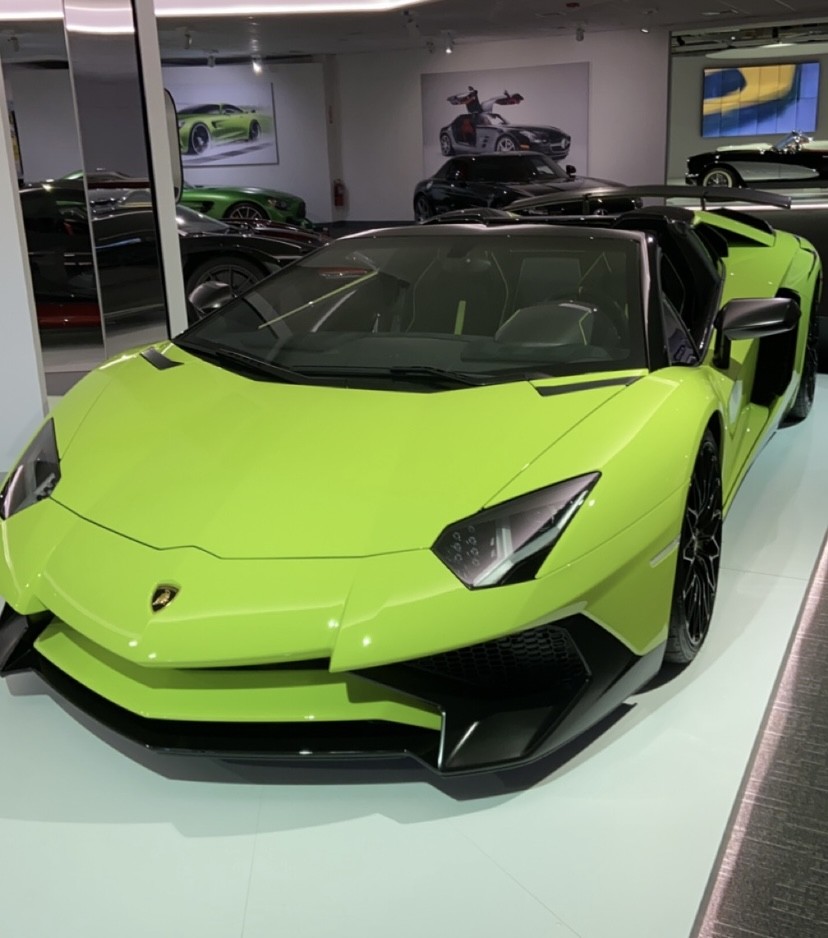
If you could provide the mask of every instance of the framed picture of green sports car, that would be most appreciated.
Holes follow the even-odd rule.
[[[184,167],[230,165],[274,164],[279,163],[272,83],[265,81],[240,82],[235,80],[176,84],[167,72],[164,79],[176,102],[178,139]]]

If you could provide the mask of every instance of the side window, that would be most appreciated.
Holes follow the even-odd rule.
[[[695,346],[682,315],[682,311],[686,301],[686,292],[682,283],[669,259],[662,255],[659,269],[660,279],[660,293],[663,315],[663,322],[666,346],[670,364],[695,365],[699,360]]]

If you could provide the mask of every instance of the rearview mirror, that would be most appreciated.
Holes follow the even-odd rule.
[[[223,306],[235,297],[235,293],[229,285],[218,281],[206,281],[194,289],[188,297],[189,301],[199,320],[211,312]]]
[[[797,327],[801,314],[800,307],[794,299],[786,297],[773,297],[775,298],[737,299],[729,301],[720,312],[720,328],[725,337],[732,340],[760,338],[790,331]]]
[[[721,309],[718,319],[718,329],[714,354],[714,364],[720,368],[728,368],[730,363],[730,345],[733,340],[762,338],[789,332],[796,328],[801,315],[799,304],[794,299],[787,297],[736,299],[730,301]]]

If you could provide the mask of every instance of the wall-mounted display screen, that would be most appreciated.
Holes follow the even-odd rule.
[[[705,68],[704,75],[702,122],[702,137],[742,136],[766,133],[781,134],[795,130],[808,133],[816,130],[818,93],[820,70],[820,62],[716,68]]]

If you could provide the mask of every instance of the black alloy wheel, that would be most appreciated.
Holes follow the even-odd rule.
[[[717,444],[709,429],[704,434],[691,479],[679,542],[677,563],[665,661],[677,664],[687,664],[695,658],[707,635],[713,612],[719,574],[723,518],[721,470]]]
[[[803,368],[797,395],[785,421],[788,425],[798,423],[807,417],[812,407],[814,401],[819,363],[819,319],[815,304],[811,312]]]
[[[261,133],[261,129],[260,124],[256,121],[252,121],[249,128],[248,141],[254,141],[258,139]]]
[[[433,214],[433,212],[430,201],[424,194],[420,194],[415,198],[414,205],[414,209],[415,219],[420,222],[429,219]]]
[[[194,154],[202,154],[209,148],[211,141],[210,132],[206,125],[202,123],[197,123],[192,129],[190,133],[189,144],[189,151]]]
[[[196,288],[203,283],[211,281],[227,284],[237,294],[266,276],[266,271],[254,263],[242,257],[231,255],[213,257],[203,262],[193,269],[187,278],[186,287],[186,293],[188,298]]]

